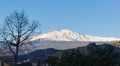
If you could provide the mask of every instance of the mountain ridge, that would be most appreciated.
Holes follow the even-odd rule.
[[[50,32],[41,34],[36,36],[33,36],[31,40],[33,41],[34,40],[39,40],[37,39],[43,40],[56,41],[119,41],[120,39],[120,38],[108,37],[103,37],[88,35],[84,34],[75,32],[68,29],[63,29],[59,30],[54,30]]]

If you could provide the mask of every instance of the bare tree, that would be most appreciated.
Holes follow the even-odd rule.
[[[25,42],[29,41],[30,36],[34,34],[35,30],[39,27],[39,23],[36,21],[29,21],[28,17],[25,15],[24,11],[18,12],[19,11],[15,11],[8,16],[6,18],[2,27],[1,28],[1,32],[2,30],[1,35],[4,41],[9,47],[9,48],[12,53],[14,57],[14,62],[15,66],[17,66],[17,62],[19,53],[20,45],[21,47],[24,43],[25,45]]]

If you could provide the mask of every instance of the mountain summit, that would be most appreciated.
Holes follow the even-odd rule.
[[[67,29],[64,29],[60,30],[56,30],[46,33],[34,36],[32,36],[32,38],[30,42],[29,44],[29,42],[23,46],[21,47],[23,48],[25,48],[20,51],[24,54],[37,50],[42,49],[52,48],[62,50],[74,48],[86,46],[87,45],[91,42],[97,42],[95,43],[99,42],[97,43],[101,42],[99,43],[106,41],[119,41],[120,39],[116,38],[109,38],[94,36],[84,34],[78,33],[75,32]]]
[[[67,29],[64,29],[60,30],[55,30],[50,32],[35,36],[32,37],[32,40],[36,40],[40,39],[46,41],[119,41],[120,39],[116,38],[107,37],[109,38],[105,37],[91,36],[92,35],[81,34]]]

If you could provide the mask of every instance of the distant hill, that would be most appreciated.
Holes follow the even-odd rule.
[[[27,54],[23,55],[19,57],[20,59],[21,60],[25,60],[30,59],[31,61],[35,61],[37,59],[42,59],[42,60],[49,56],[56,55],[61,55],[63,52],[75,50],[80,52],[84,54],[88,54],[99,49],[108,49],[106,48],[112,47],[114,50],[114,52],[120,53],[120,48],[119,47],[113,46],[109,44],[96,45],[95,43],[91,43],[87,45],[87,46],[70,49],[64,50],[59,50],[51,48],[39,50],[37,50],[33,52],[31,52]]]

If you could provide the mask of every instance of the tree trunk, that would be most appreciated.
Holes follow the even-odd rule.
[[[16,48],[16,52],[14,56],[14,66],[17,66],[18,54],[18,45]]]
[[[38,59],[37,62],[37,66],[40,66],[40,59]]]
[[[2,60],[1,65],[2,66],[4,66],[4,62]]]

